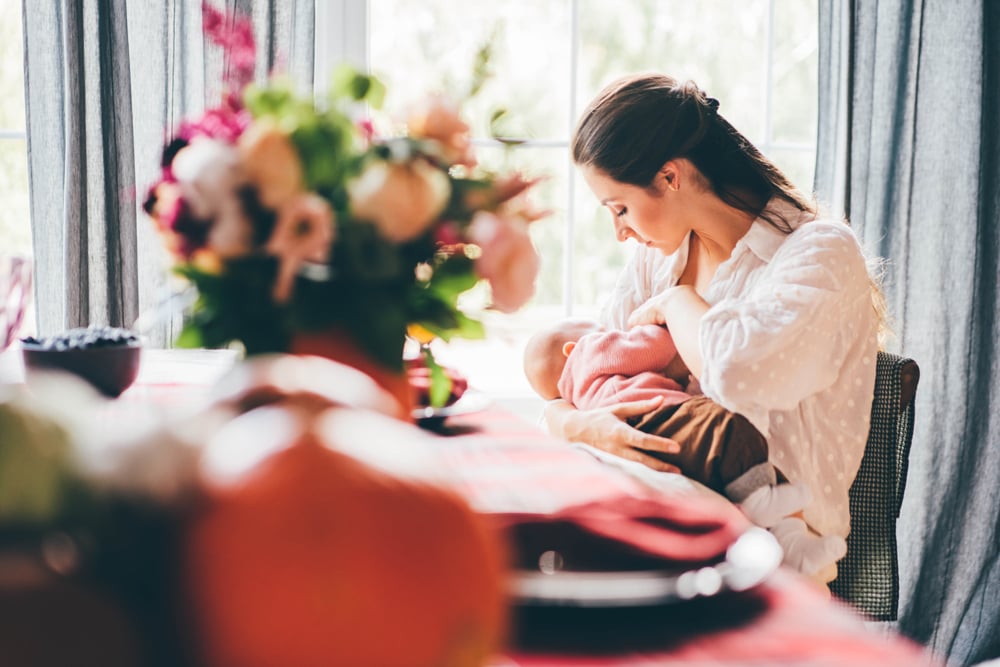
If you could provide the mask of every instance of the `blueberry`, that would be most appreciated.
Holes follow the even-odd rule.
[[[31,345],[35,345],[47,350],[53,349],[58,350],[84,349],[119,346],[132,344],[138,342],[139,338],[136,334],[128,329],[104,326],[95,326],[84,328],[74,328],[61,333],[39,339],[32,337],[23,338],[22,342]]]

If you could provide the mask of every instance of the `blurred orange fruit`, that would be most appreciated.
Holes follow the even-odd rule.
[[[189,523],[185,545],[185,580],[202,652],[209,667],[278,667],[482,665],[499,646],[505,621],[501,550],[496,536],[461,498],[441,488],[388,475],[324,445],[308,431],[291,445],[267,454],[239,474],[209,484],[205,501]]]

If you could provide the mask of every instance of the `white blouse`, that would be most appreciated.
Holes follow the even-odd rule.
[[[784,203],[771,202],[795,230],[786,235],[758,217],[716,273],[703,297],[711,306],[699,324],[699,337],[704,366],[700,384],[703,393],[724,407],[747,417],[769,441],[770,461],[791,480],[809,486],[813,497],[803,516],[818,533],[847,536],[850,526],[848,491],[860,464],[868,434],[877,355],[877,320],[871,301],[871,285],[863,253],[851,228],[840,220],[816,219]],[[628,315],[649,298],[676,284],[687,263],[687,243],[671,256],[641,245],[626,265],[601,318],[608,326],[625,327]]]

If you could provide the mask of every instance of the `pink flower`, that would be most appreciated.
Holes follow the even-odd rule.
[[[365,147],[369,146],[375,138],[375,128],[371,118],[363,118],[356,122],[358,131],[363,141]]]
[[[219,140],[231,144],[236,142],[252,121],[251,115],[245,110],[224,106],[219,108],[206,110],[196,121],[187,120],[182,123],[176,134],[177,139],[189,142],[196,137],[201,136]]]
[[[286,202],[280,209],[275,228],[266,246],[266,251],[279,259],[279,269],[272,295],[277,303],[286,303],[291,296],[295,277],[304,262],[324,263],[328,261],[330,249],[335,233],[333,213],[325,199],[314,194],[301,194]]]
[[[482,254],[475,262],[476,272],[490,283],[494,308],[506,313],[514,312],[525,304],[534,293],[534,284],[540,268],[540,261],[532,242],[525,222],[518,218],[500,217],[491,213],[480,211],[474,217],[467,231],[468,239],[481,248]]]
[[[190,207],[181,196],[180,187],[174,182],[160,182],[150,190],[144,202],[144,208],[156,224],[157,229],[162,235],[167,250],[175,257],[186,260],[206,245],[210,229],[210,221],[196,218],[192,213]]]
[[[253,79],[254,66],[256,58],[255,43],[252,22],[246,17],[228,16],[213,7],[206,1],[202,5],[203,32],[214,43],[222,47],[225,61],[225,82],[238,89],[242,88]]]
[[[407,133],[413,138],[434,140],[440,144],[443,158],[450,164],[472,167],[476,166],[477,162],[472,150],[470,139],[470,127],[460,118],[458,106],[440,96],[434,96],[429,98],[411,112],[407,121]]]
[[[461,236],[461,231],[457,223],[453,221],[447,221],[438,226],[434,232],[434,240],[437,245],[442,246],[455,246],[464,243],[465,239]]]

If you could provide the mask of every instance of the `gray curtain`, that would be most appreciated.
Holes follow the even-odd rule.
[[[167,264],[155,232],[138,205],[145,190],[157,177],[160,152],[167,133],[183,119],[221,100],[222,54],[204,41],[201,28],[201,0],[24,0],[25,73],[31,212],[36,264],[36,305],[40,334],[88,324],[132,325],[140,313],[163,313],[146,320],[153,324],[148,333],[154,346],[172,341],[178,321],[157,307],[172,290]],[[315,0],[219,0],[214,6],[252,16],[258,48],[257,77],[261,79],[274,69],[287,71],[304,90],[312,90]]]
[[[1000,656],[1000,331],[997,327],[1000,229],[1000,3],[993,0],[820,0],[820,123],[816,187],[820,198],[847,213],[869,252],[888,259],[885,287],[897,336],[892,347],[917,361],[921,368],[909,477],[899,524],[901,580],[900,630],[960,665]]]

